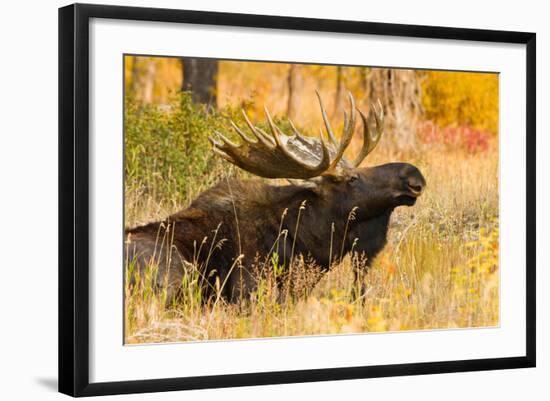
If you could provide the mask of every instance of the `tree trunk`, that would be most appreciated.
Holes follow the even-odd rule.
[[[335,98],[334,103],[333,116],[337,116],[340,112],[342,108],[342,99],[344,91],[343,67],[338,66],[336,70],[336,87]]]
[[[136,99],[144,103],[150,103],[153,101],[155,76],[156,72],[156,65],[154,60],[141,57],[135,57],[133,61],[132,72],[132,83],[130,89]]]
[[[300,100],[298,94],[301,88],[302,84],[302,77],[299,70],[299,66],[295,64],[291,64],[289,69],[287,78],[288,90],[287,114],[290,119],[294,120],[296,116],[299,109],[300,104]]]
[[[183,71],[182,90],[187,91],[192,91],[192,100],[196,103],[202,103],[211,106],[216,106],[217,102],[217,87],[218,61],[209,59],[184,58],[182,61]]]
[[[363,67],[361,70],[361,85],[364,93],[364,97],[367,99],[371,98],[370,97],[370,91],[369,78],[370,68],[368,67]]]
[[[386,138],[380,142],[386,146],[396,147],[401,150],[414,148],[418,121],[423,111],[421,101],[421,88],[417,72],[413,70],[399,69],[372,68],[367,79],[366,93],[369,106],[380,101],[385,113]]]

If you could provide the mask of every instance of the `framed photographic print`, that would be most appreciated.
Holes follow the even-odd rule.
[[[74,396],[83,396],[531,367],[535,364],[535,33],[528,33],[207,12],[77,4],[59,9],[59,391]]]

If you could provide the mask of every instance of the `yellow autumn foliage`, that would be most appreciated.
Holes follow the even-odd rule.
[[[422,99],[426,118],[432,120],[439,126],[453,126],[466,125],[495,134],[498,132],[499,92],[499,81],[498,74],[492,73],[480,73],[445,71],[428,71],[424,76],[422,83],[423,94]]]
[[[138,85],[142,92],[147,85],[146,81],[151,79],[149,96],[152,103],[159,104],[164,104],[170,101],[170,95],[180,90],[182,82],[181,62],[179,58],[171,57],[145,57],[125,56],[124,61],[125,89],[127,93],[131,93],[135,77],[139,77],[143,80]]]
[[[454,126],[467,126],[497,134],[499,115],[499,81],[498,74],[448,71],[417,71],[421,83],[421,101],[425,112],[423,118],[432,121],[441,127]],[[260,117],[263,113],[263,105],[268,103],[275,114],[282,114],[286,112],[288,91],[287,84],[288,64],[261,62],[248,62],[220,61],[219,73],[217,78],[218,105],[222,107],[240,102],[252,100],[249,111],[252,118]],[[150,83],[147,96],[152,103],[161,104],[169,102],[170,94],[180,90],[182,79],[181,63],[178,58],[150,57],[137,57],[127,56],[125,60],[125,83],[127,91],[131,91],[136,77],[140,78],[145,86],[148,79],[153,79]],[[317,89],[326,100],[330,111],[336,86],[336,67],[320,65],[301,65],[299,71],[301,78],[301,93],[310,93]],[[371,74],[365,74],[371,68],[359,67],[345,67],[344,76],[344,86],[356,96],[359,103],[366,101],[365,81]],[[308,126],[320,124],[315,96],[305,96],[299,100],[300,114],[296,121],[299,125]]]

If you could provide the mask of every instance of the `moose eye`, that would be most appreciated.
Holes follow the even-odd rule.
[[[349,179],[348,183],[349,182],[351,183],[357,180],[358,178],[358,176],[356,175],[352,175]]]

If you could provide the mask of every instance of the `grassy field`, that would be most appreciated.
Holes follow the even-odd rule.
[[[397,209],[393,216],[387,245],[364,276],[367,292],[363,299],[354,302],[351,265],[362,262],[348,257],[331,269],[311,291],[303,291],[301,295],[288,297],[284,303],[278,302],[273,282],[276,271],[271,275],[259,277],[260,285],[256,295],[238,305],[229,305],[220,297],[205,303],[191,295],[197,293],[192,280],[187,283],[186,292],[192,294],[184,301],[165,308],[165,294],[152,291],[150,278],[141,279],[135,286],[126,288],[125,336],[127,343],[166,342],[281,336],[495,326],[499,324],[498,140],[492,137],[486,150],[474,152],[442,144],[422,144],[413,151],[398,152],[382,145],[367,158],[365,165],[375,165],[393,161],[407,161],[419,167],[428,182],[426,190],[414,207]],[[178,185],[156,180],[154,172],[162,167],[151,165],[151,171],[138,177],[150,177],[148,182],[133,177],[127,165],[126,188],[126,227],[161,219],[174,212],[186,207],[195,196],[226,175],[240,175],[238,171],[224,162],[206,156],[194,165],[203,166],[190,172],[184,183]],[[301,279],[307,282],[308,276],[317,274],[315,266],[302,264]],[[125,266],[128,275],[132,275],[132,265]],[[361,144],[353,142],[351,152]],[[131,151],[126,162],[132,163]]]

